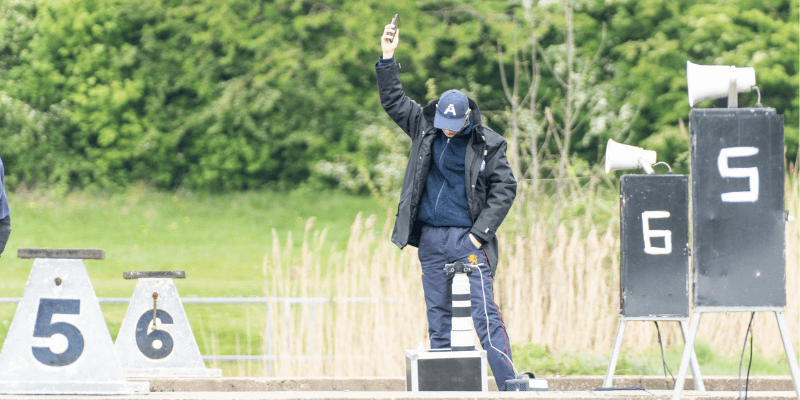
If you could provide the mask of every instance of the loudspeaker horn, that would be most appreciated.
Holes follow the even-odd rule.
[[[631,145],[621,144],[609,139],[607,143],[605,158],[605,170],[607,173],[613,171],[627,169],[644,169],[647,174],[653,174],[652,165],[656,163],[656,152]]]
[[[732,66],[708,65],[700,65],[687,61],[687,88],[690,107],[704,100],[727,97],[731,89],[731,83],[735,81],[736,93],[749,92],[756,83],[754,68],[747,67],[739,68]]]

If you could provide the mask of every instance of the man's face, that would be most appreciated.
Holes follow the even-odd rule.
[[[468,125],[469,120],[469,116],[471,112],[471,109],[467,111],[464,122],[463,123],[461,129],[462,129]],[[448,137],[452,137],[456,135],[458,132],[456,131],[452,131],[444,129],[443,130],[444,134]]]

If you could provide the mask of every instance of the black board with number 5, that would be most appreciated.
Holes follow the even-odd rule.
[[[690,113],[693,232],[694,306],[721,307],[773,307],[786,305],[785,275],[784,150],[783,116],[771,108],[745,108],[741,109],[693,109]]]

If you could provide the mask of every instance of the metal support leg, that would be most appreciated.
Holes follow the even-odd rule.
[[[798,363],[793,348],[784,315],[782,311],[775,311],[776,318],[783,343],[796,393],[796,394],[800,400],[800,375],[798,372]]]
[[[272,344],[273,334],[272,317],[271,306],[269,302],[267,302],[266,307],[266,348],[265,355],[267,356],[272,355]],[[274,377],[273,365],[273,361],[270,359],[265,359],[265,363],[267,368],[267,376]]]
[[[610,361],[607,370],[603,385],[604,388],[612,387],[612,382],[618,357],[620,351],[622,339],[624,332],[626,320],[621,318],[619,322],[618,329],[614,344]]]
[[[700,371],[699,364],[694,349],[692,348],[690,363],[695,389],[699,391],[705,391],[704,385]],[[686,320],[679,320],[680,325],[683,339],[686,347],[687,333]]]
[[[688,337],[686,338],[677,380],[674,389],[672,400],[680,400],[684,386],[685,380],[691,357],[694,353],[694,343],[698,330],[701,317],[701,312],[695,310],[692,316],[692,320]]]
[[[309,308],[310,306],[310,333],[311,331],[310,340],[310,351],[311,355],[316,355],[316,320],[315,303],[310,303]]]

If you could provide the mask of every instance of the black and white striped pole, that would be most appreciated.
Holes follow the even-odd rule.
[[[451,338],[451,351],[470,351],[475,350],[475,339],[474,326],[471,315],[470,285],[468,276],[476,268],[483,264],[464,264],[460,262],[450,264],[446,264],[444,269],[446,276],[453,276],[452,291],[452,315]]]

